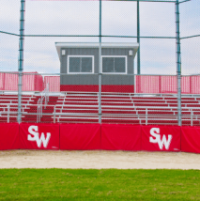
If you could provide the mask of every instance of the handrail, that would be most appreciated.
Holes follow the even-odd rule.
[[[44,96],[42,97],[39,99],[38,98],[37,105],[37,122],[38,124],[41,120],[42,115],[42,111],[43,105],[42,105],[44,98]]]
[[[102,92],[102,96],[114,96],[112,95],[126,96],[133,95],[135,97],[149,97],[153,96],[160,97],[177,97],[177,94],[175,93],[142,93],[131,93],[113,92]],[[72,95],[70,94],[76,95],[74,94],[78,95],[85,94],[85,95],[92,94],[98,94],[98,92],[91,92],[69,91],[63,91],[61,92],[48,92],[52,94],[57,94],[59,93],[60,95],[63,94],[67,94]],[[35,92],[39,92],[37,91],[23,91],[23,93],[30,93],[28,94],[22,94],[22,97],[30,96],[34,95]],[[200,94],[184,94],[186,93],[182,94],[182,97],[200,97]],[[0,98],[2,96],[9,96],[10,94],[0,94]],[[16,93],[15,95],[17,96],[17,92],[15,91],[9,91],[9,93],[12,93],[10,92]],[[8,90],[5,91],[8,92]]]
[[[121,108],[122,110],[122,106],[124,108],[136,109],[145,108],[149,107],[147,108],[158,109],[177,109],[177,107],[171,106],[166,106],[168,107],[162,106],[156,106],[156,103],[155,106],[130,106],[110,105],[102,105],[102,107],[107,108]],[[98,109],[98,105],[81,105],[83,104],[77,105],[71,104],[67,104],[64,106],[71,107],[77,107],[75,108],[82,107],[94,108],[97,107]],[[61,107],[64,105],[62,104],[57,104],[55,105],[48,105],[48,106],[52,107],[56,106],[54,107]],[[198,107],[189,107],[185,106],[187,107],[182,107],[182,109],[198,109]],[[32,106],[38,106],[41,104],[32,104]],[[0,103],[0,107],[2,105],[9,105],[7,104]],[[16,106],[19,104],[15,103],[10,104],[13,105],[11,106],[16,105]],[[199,106],[199,111],[200,109],[200,104]]]
[[[161,120],[176,121],[178,122],[177,114],[173,115],[168,115],[162,114],[163,117],[168,117],[166,118],[160,118],[162,117],[156,114],[151,114],[147,113],[154,110],[146,110],[145,115],[141,114],[138,118],[137,115],[127,114],[123,114],[103,113],[102,116],[103,119],[117,120],[134,120],[138,119],[140,122],[141,124],[142,120],[147,125],[149,124],[149,120],[155,120],[153,121]],[[58,113],[57,112],[53,114],[51,113],[45,113],[46,116],[52,116],[54,122],[56,121],[54,120],[61,118],[72,119],[76,118],[85,120],[85,121],[93,119],[98,119],[98,112],[96,113],[62,113],[64,112]],[[186,121],[190,121],[190,125],[193,125],[193,121],[196,120],[200,121],[199,120],[200,114],[196,114],[196,116],[193,111],[187,111],[185,112],[189,114],[183,114],[183,120]],[[29,113],[29,115],[35,115],[35,113]],[[173,116],[175,118],[169,118]],[[41,115],[43,114],[44,115],[42,112]]]
[[[177,114],[150,114],[149,112],[155,111],[151,108],[147,108],[144,110],[139,110],[139,107],[138,110],[139,111],[145,112],[141,114],[126,114],[112,113],[112,109],[109,113],[104,113],[103,111],[102,117],[103,119],[114,120],[134,120],[139,119],[140,123],[145,122],[146,126],[147,125],[149,124],[149,120],[155,120],[153,121],[161,120],[176,121],[178,120],[177,115]],[[66,113],[60,112],[61,113],[55,112],[53,113],[55,114],[50,113],[46,113],[44,114],[48,116],[53,116],[53,120],[58,119],[59,122],[59,118],[73,119],[78,117],[80,119],[85,119],[85,121],[92,119],[98,119],[98,112],[94,113],[69,113],[71,112]],[[184,121],[186,121],[190,122],[190,125],[193,126],[194,120],[198,120],[199,121],[200,114],[195,114],[195,111],[191,111],[191,107],[189,111],[184,111],[184,113],[182,116]],[[0,112],[2,114],[7,114],[7,122],[10,122],[10,118],[12,114],[18,115],[17,114],[17,112],[13,112],[9,111],[10,105],[7,106],[7,111],[3,110],[5,111]],[[42,115],[40,116],[45,115],[43,114],[40,109],[37,114]],[[36,115],[36,113],[28,113],[28,115]],[[164,110],[156,110],[157,113],[158,112],[164,112],[162,111]],[[165,113],[171,113],[171,111],[164,111]],[[27,114],[26,112],[22,112],[22,114]],[[163,106],[159,108],[163,109]],[[176,112],[178,111],[174,111],[172,112]]]
[[[49,83],[47,83],[47,86],[45,90],[45,109],[47,104],[48,104],[49,100]]]
[[[109,96],[118,95],[120,94],[121,96],[130,95],[139,96],[143,95],[145,98],[144,94],[145,95],[149,96],[150,95],[154,96],[157,95],[157,97],[168,97],[166,96],[173,97],[177,97],[177,94],[175,93],[163,93],[165,94],[161,93],[130,93],[114,92],[102,92],[102,97],[105,93],[105,96]],[[99,92],[88,92],[72,91],[63,91],[59,93],[71,95],[71,94],[75,95],[74,94],[82,95],[80,94],[97,94],[97,96]],[[182,94],[182,97],[193,96],[191,97],[195,96],[199,96],[200,98],[200,94],[184,94],[186,93]],[[53,92],[56,93],[58,92]],[[52,91],[51,93],[53,93]]]
[[[47,83],[47,87],[45,89],[42,93],[44,94],[39,100],[38,98],[37,105],[37,122],[40,122],[42,117],[43,106],[43,102],[45,99],[45,110],[46,108],[46,107],[49,101],[49,83]]]
[[[6,120],[7,118],[7,123],[11,122],[10,121],[10,116],[11,118],[12,114],[16,114],[16,118],[18,113],[17,111],[15,112],[9,111],[14,108],[11,108],[13,107],[10,106],[14,104],[7,104],[6,107],[1,107],[0,108],[4,109],[2,110],[4,111],[0,111],[0,117],[2,117],[2,114],[6,114],[7,116]],[[26,108],[22,108],[22,113],[25,113],[24,110]]]

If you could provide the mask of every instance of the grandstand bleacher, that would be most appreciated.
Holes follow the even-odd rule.
[[[178,124],[177,98],[176,95],[164,94],[155,95],[135,94],[104,93],[103,93],[102,94],[101,102],[102,108],[102,123],[112,123],[135,124],[153,124],[174,125]],[[42,113],[40,122],[51,123],[98,123],[99,114],[98,113],[98,93],[65,92],[56,95],[50,94],[48,105],[42,105]],[[185,125],[200,126],[200,96],[196,95],[184,95],[182,98],[182,124]],[[17,94],[13,95],[9,94],[2,94],[0,97],[0,122],[17,122],[18,100]],[[38,121],[37,119],[38,111],[37,112],[38,104],[38,99],[41,98],[41,94],[22,95],[22,122],[30,122],[34,123]]]

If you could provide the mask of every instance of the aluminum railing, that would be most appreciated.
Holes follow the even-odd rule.
[[[47,84],[44,94],[45,92],[45,109],[47,104],[48,104],[49,100],[49,83],[47,83]]]
[[[1,103],[0,104],[0,123],[1,121],[1,117],[5,117],[7,119],[6,123],[10,123],[10,119],[13,117],[16,117],[16,122],[17,120],[17,116],[18,112],[17,109],[18,105],[17,103],[7,104],[6,105]],[[26,114],[24,113],[26,113],[25,110],[26,108],[27,110],[27,103],[22,109],[22,113]],[[16,109],[16,113],[15,111],[10,111],[13,110]]]
[[[112,93],[102,93],[102,120],[109,120],[113,122],[113,123],[117,122],[121,119],[128,122],[132,120],[138,120],[140,124],[152,124],[152,122],[161,122],[162,120],[167,123],[171,121],[173,124],[177,124],[177,114],[178,112],[177,107],[169,105],[175,103],[169,103],[169,101],[165,98],[171,98],[177,100],[175,95],[166,95],[151,96],[142,94],[142,96],[138,96],[138,94],[126,93],[128,94]],[[37,107],[37,112],[27,113],[22,109],[22,115],[33,115],[37,116],[37,122],[41,121],[42,116],[50,116],[53,122],[60,122],[61,118],[67,121],[71,119],[73,122],[77,123],[76,119],[80,119],[85,120],[86,123],[91,120],[98,120],[98,93],[94,92],[93,93],[79,92],[68,92],[67,95],[59,96],[59,104],[53,105],[48,105],[50,107],[54,108],[53,113],[43,113],[43,108],[47,106],[49,100],[48,85],[44,92],[43,91],[43,96],[38,100],[38,104],[33,105]],[[188,125],[194,125],[197,121],[200,122],[200,105],[198,98],[200,98],[198,95],[192,96],[183,95],[183,101],[189,99],[198,100],[198,102],[194,103],[182,103],[182,118],[184,122],[189,122]],[[17,112],[18,111],[14,112],[9,108],[13,108],[13,104],[17,109],[17,104],[11,103],[9,104],[5,103],[0,104],[0,117],[6,117],[9,123],[11,117],[16,116]],[[144,101],[141,101],[139,106],[135,105],[135,99],[140,100],[141,97],[145,97]],[[151,101],[152,106],[146,106],[147,102],[155,99],[155,107]],[[163,104],[165,100],[166,106],[156,106],[160,103]],[[162,97],[161,102],[159,98],[157,101],[157,97]],[[69,104],[65,104],[68,99],[70,102]],[[71,102],[70,99],[74,99]]]
[[[43,107],[43,101],[45,102],[44,106],[46,110],[46,107],[49,101],[49,83],[47,83],[47,87],[45,89],[42,93],[42,95],[40,99],[38,99],[37,104],[37,122],[40,122],[42,117]]]
[[[44,96],[42,97],[39,99],[38,98],[37,105],[37,122],[38,124],[41,120],[43,109],[43,102],[45,97]]]
[[[124,106],[123,108],[120,106],[114,106],[102,105],[102,120],[115,120],[139,120],[139,123],[148,125],[150,120],[157,121],[177,121],[177,107],[136,107]],[[26,107],[22,108],[22,115],[34,115],[41,118],[36,121],[40,122],[42,116],[51,116],[54,123],[59,122],[59,118],[74,119],[75,123],[77,119],[85,119],[85,122],[89,121],[92,119],[98,119],[98,112],[92,112],[91,114],[91,109],[98,111],[98,105],[67,105],[72,108],[67,108],[68,111],[77,109],[77,112],[62,112],[62,108],[55,108],[53,113],[42,113],[42,107],[45,106],[41,104],[34,105],[41,109],[36,111],[38,113],[28,113],[24,111]],[[183,107],[183,112],[182,116],[184,121],[190,122],[190,125],[193,126],[195,121],[200,121],[200,108],[194,107],[193,108]],[[5,106],[4,104],[0,104],[0,117],[6,117],[8,124],[11,117],[17,117],[17,112],[11,111],[11,107],[13,110],[13,104],[8,104]],[[87,107],[87,109],[81,109],[83,107]],[[56,112],[56,110],[61,110],[61,112]],[[48,106],[52,107],[55,105],[50,105]],[[17,104],[15,104],[15,105],[17,109]],[[63,105],[57,105],[58,107]],[[81,110],[85,110],[82,113]],[[119,113],[119,108],[121,110]],[[4,105],[3,108],[1,105]],[[133,112],[133,114],[130,113]]]
[[[178,123],[177,111],[174,111],[177,113],[173,115],[169,114],[148,114],[156,110],[146,109],[144,114],[120,114],[106,113],[102,112],[102,120],[109,120],[113,122],[111,123],[119,122],[119,120],[123,122],[127,121],[127,123],[132,120],[138,120],[140,124],[151,125],[149,124],[162,124],[161,123],[158,122],[165,122],[163,124],[166,124],[177,125]],[[81,121],[78,120],[85,120],[81,122],[83,123],[92,123],[91,119],[92,120],[97,120],[98,123],[98,113],[90,113],[90,110],[88,110],[88,113],[78,113],[70,112],[66,113],[62,112],[61,113],[57,112],[52,114],[53,113],[41,113],[41,115],[45,116],[49,116],[52,118],[52,122],[57,123],[61,122],[60,120],[61,118],[66,120],[66,122],[70,122],[77,123]],[[183,122],[190,122],[186,124],[192,126],[194,125],[194,121],[198,121],[200,126],[200,111],[199,114],[195,114],[195,111],[187,111],[184,113],[189,113],[183,115]],[[36,113],[28,113],[28,115],[36,115]],[[138,110],[138,112],[141,111],[145,111],[143,110]],[[161,113],[164,110],[160,110]],[[167,110],[163,112],[167,113]]]

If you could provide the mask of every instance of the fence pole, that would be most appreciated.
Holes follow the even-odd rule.
[[[177,89],[178,95],[178,125],[181,126],[182,124],[182,120],[181,103],[181,52],[180,35],[180,21],[179,4],[179,0],[176,0],[175,6],[176,14],[176,42],[177,64],[177,80],[178,84],[177,82],[178,91]]]
[[[54,107],[54,114],[53,112],[54,116],[54,123],[57,123],[55,122],[56,118],[55,115],[56,111],[55,106]],[[60,110],[60,112],[61,112],[61,111]]]
[[[102,0],[99,0],[99,69],[98,76],[99,84],[98,82],[99,86],[98,101],[99,112],[98,110],[99,115],[98,113],[99,119],[99,123],[103,122],[102,121],[101,119],[102,117],[101,102],[101,95],[102,87],[101,89],[102,81],[102,74],[101,70],[102,62],[101,56],[102,54],[101,49],[102,51],[101,47],[102,37]]]
[[[10,121],[10,104],[8,104],[8,105],[7,109],[8,107],[7,114],[7,123],[11,122]]]
[[[193,111],[191,109],[191,126],[193,126]]]
[[[20,18],[20,30],[19,47],[19,56],[18,73],[18,123],[21,123],[21,110],[22,88],[22,84],[23,68],[24,51],[23,46],[24,48],[24,28],[25,12],[25,0],[21,0]]]
[[[137,42],[139,45],[137,53],[137,74],[140,75],[140,13],[139,4],[140,0],[137,0]]]
[[[146,108],[145,117],[146,121],[146,125],[148,125],[148,108]]]

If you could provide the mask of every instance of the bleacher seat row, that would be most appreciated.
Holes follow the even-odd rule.
[[[110,94],[102,94],[101,100],[102,112],[102,123],[113,123],[136,124],[163,124],[178,125],[177,113],[177,97],[170,95],[165,95],[159,96],[153,95],[145,96],[130,94]],[[99,101],[97,93],[67,93],[66,95],[62,94],[59,96],[50,96],[47,107],[43,106],[41,122],[50,123],[98,123],[99,115]],[[188,96],[182,97],[182,119],[183,125],[191,125],[200,126],[200,98],[197,96]],[[0,122],[17,122],[18,100],[18,95],[0,95]],[[42,96],[38,95],[22,95],[22,122],[37,122],[37,108],[38,99]]]

